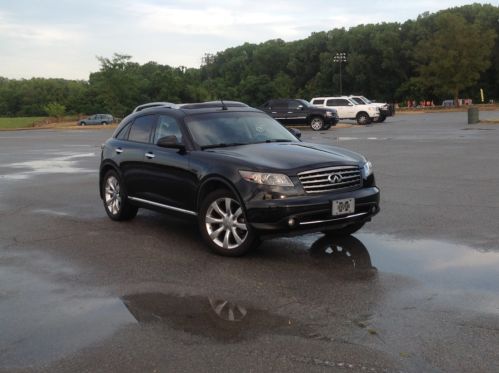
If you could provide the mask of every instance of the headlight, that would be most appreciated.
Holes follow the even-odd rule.
[[[371,162],[369,161],[367,161],[362,167],[362,173],[364,178],[366,178],[372,174],[373,172],[373,167]]]
[[[269,173],[264,173],[248,171],[244,171],[240,170],[239,172],[242,177],[247,181],[259,184],[277,186],[294,186],[294,185],[288,176],[283,174]]]

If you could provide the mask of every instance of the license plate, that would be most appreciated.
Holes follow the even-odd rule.
[[[332,201],[332,216],[336,216],[354,213],[355,209],[355,200],[354,198],[350,198],[348,199],[336,200]]]

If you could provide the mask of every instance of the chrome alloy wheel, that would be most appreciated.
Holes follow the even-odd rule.
[[[313,118],[311,121],[311,128],[316,131],[321,130],[323,126],[323,121],[319,118]]]
[[[228,197],[217,199],[213,201],[207,210],[205,218],[205,223],[207,232],[212,241],[219,247],[230,250],[238,248],[246,239],[248,235],[248,229],[246,225],[244,215],[240,204],[235,200]]]
[[[117,215],[120,213],[122,202],[122,198],[120,192],[120,186],[119,182],[115,176],[111,176],[106,180],[105,189],[105,201],[107,209],[111,212],[112,215]]]

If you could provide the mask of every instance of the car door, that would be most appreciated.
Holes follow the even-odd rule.
[[[286,123],[291,124],[302,124],[306,122],[306,112],[303,103],[297,100],[289,100],[288,103],[288,110],[286,114]]]
[[[120,166],[127,190],[129,196],[134,197],[143,198],[147,192],[147,185],[145,181],[147,178],[147,173],[145,169],[145,154],[148,152],[151,140],[152,132],[155,127],[157,116],[152,114],[136,117],[131,125],[126,141],[121,141],[115,150],[120,160]]]
[[[286,118],[288,110],[288,105],[287,100],[272,100],[270,104],[270,112],[272,117],[280,122],[284,124],[287,123]]]
[[[145,177],[144,183],[147,190],[143,195],[146,200],[162,205],[162,207],[191,211],[195,211],[196,191],[197,181],[196,174],[189,170],[189,154],[173,148],[166,148],[156,145],[159,139],[168,136],[176,136],[179,144],[185,144],[185,135],[179,122],[175,117],[164,114],[159,114],[157,123],[153,134],[151,143],[146,148],[144,169]]]

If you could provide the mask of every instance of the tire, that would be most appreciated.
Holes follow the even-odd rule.
[[[371,119],[367,113],[365,112],[359,112],[356,117],[357,123],[360,125],[366,125],[371,123]]]
[[[354,223],[345,227],[338,229],[333,229],[325,231],[323,231],[323,233],[329,236],[343,236],[350,235],[356,232],[362,228],[365,224],[366,223],[362,222],[360,223]]]
[[[116,171],[110,170],[105,175],[102,181],[101,190],[102,188],[103,201],[104,207],[107,214],[112,220],[118,221],[131,220],[137,215],[138,209],[136,206],[131,205],[127,198],[126,190],[120,177]]]
[[[214,253],[225,256],[241,256],[258,244],[258,238],[250,226],[246,224],[246,220],[245,213],[237,197],[229,191],[224,189],[220,189],[210,193],[202,201],[199,213],[199,227],[202,238]]]
[[[105,125],[109,124],[105,121],[101,122],[101,124],[105,126]]]
[[[385,115],[381,115],[371,121],[374,123],[380,123],[385,121],[386,120],[386,116]]]
[[[81,127],[82,126],[85,126],[86,124],[86,122],[82,121],[84,122],[80,122]]]
[[[315,116],[311,118],[309,123],[311,128],[315,131],[319,131],[324,129],[324,120],[322,117],[318,116]]]
[[[329,130],[331,128],[332,124],[330,122],[329,124],[325,124],[323,129],[325,130]]]

